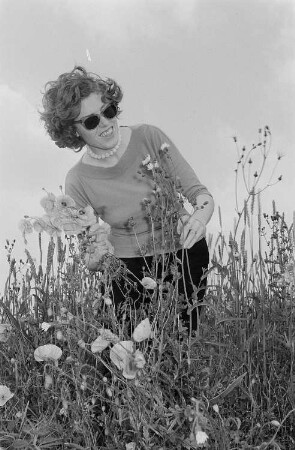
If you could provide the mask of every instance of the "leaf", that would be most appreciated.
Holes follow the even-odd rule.
[[[243,321],[247,321],[249,319],[245,318],[239,318],[235,317],[233,318],[228,318],[222,319],[217,322],[216,321],[216,326],[222,323],[227,322]]]
[[[223,391],[218,395],[209,401],[210,405],[214,405],[213,404],[218,402],[218,400],[219,400],[227,395],[236,387],[242,382],[247,373],[246,371],[245,373],[241,375],[237,378]]]
[[[26,440],[21,439],[17,439],[11,444],[13,445],[9,448],[16,449],[27,449],[30,444],[30,442]]]

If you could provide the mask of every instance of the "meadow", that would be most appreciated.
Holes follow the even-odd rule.
[[[258,132],[257,144],[247,149],[234,138],[238,156],[235,172],[236,194],[236,214],[230,234],[223,233],[222,214],[219,208],[220,232],[207,238],[210,251],[210,265],[207,273],[208,283],[199,318],[198,330],[193,332],[181,322],[180,315],[189,300],[178,294],[179,273],[177,260],[167,264],[163,253],[159,254],[150,273],[135,286],[144,286],[140,292],[143,306],[134,309],[128,296],[130,285],[127,271],[109,249],[99,252],[99,270],[89,269],[87,232],[74,235],[70,233],[51,235],[47,241],[37,226],[40,251],[38,258],[25,249],[23,261],[16,261],[13,256],[13,242],[7,242],[8,277],[0,304],[0,449],[68,449],[159,450],[180,449],[244,450],[295,449],[294,294],[294,223],[286,223],[284,214],[276,210],[275,203],[272,211],[263,211],[263,191],[282,179],[275,175],[276,166],[271,171],[272,178],[263,185],[263,177],[271,150],[271,133],[266,127]],[[148,217],[154,224],[159,219],[164,225],[166,239],[173,241],[177,214],[173,208],[178,201],[182,205],[183,199],[177,195],[178,185],[166,178],[154,160],[149,169],[158,187],[157,208],[144,201]],[[119,312],[114,307],[111,296],[111,282],[121,277],[126,278],[126,301]],[[195,299],[190,308],[196,308],[201,305]],[[102,228],[105,246],[107,230]],[[163,266],[159,277],[159,261]]]

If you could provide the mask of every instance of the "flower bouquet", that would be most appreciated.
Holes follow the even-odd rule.
[[[114,249],[108,238],[111,229],[109,225],[99,218],[93,208],[89,205],[84,208],[78,208],[73,198],[62,193],[57,196],[46,191],[47,195],[41,199],[40,203],[46,213],[40,217],[34,217],[26,216],[20,221],[19,226],[23,236],[25,244],[27,244],[27,235],[34,231],[40,234],[44,232],[48,234],[51,238],[56,237],[60,237],[63,233],[68,236],[77,236],[79,240],[81,252],[88,267],[93,270],[97,268],[101,260],[105,255],[114,253]]]

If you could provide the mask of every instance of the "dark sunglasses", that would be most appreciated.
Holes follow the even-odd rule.
[[[99,125],[100,121],[100,117],[102,114],[105,118],[110,119],[112,119],[118,115],[119,109],[118,104],[114,103],[110,103],[106,108],[99,113],[101,114],[92,114],[80,120],[74,121],[74,123],[80,123],[88,130],[92,130],[96,128]]]

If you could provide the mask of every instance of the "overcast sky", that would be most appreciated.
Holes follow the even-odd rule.
[[[295,209],[293,197],[295,190],[295,0],[24,0],[0,0],[0,119],[1,169],[0,292],[6,275],[4,240],[17,238],[16,257],[22,257],[24,248],[17,224],[24,214],[33,215],[42,213],[39,203],[43,187],[57,194],[70,167],[81,157],[69,150],[56,147],[45,133],[39,120],[38,113],[45,83],[72,69],[75,64],[84,65],[88,70],[116,79],[124,91],[120,120],[123,125],[142,123],[154,124],[163,129],[175,143],[213,195],[217,206],[221,207],[226,227],[232,225],[234,214],[234,172],[237,156],[232,136],[237,136],[241,146],[250,147],[257,139],[257,130],[265,125],[270,127],[272,134],[272,157],[269,170],[270,175],[278,154],[284,154],[275,176],[283,175],[283,181],[264,193],[263,210],[270,213],[273,198],[281,212],[285,212],[289,222]],[[216,212],[207,230],[215,233],[218,229],[218,216]]]

